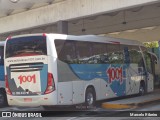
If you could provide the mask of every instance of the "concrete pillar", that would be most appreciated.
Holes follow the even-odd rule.
[[[68,34],[68,21],[58,21],[57,26],[58,31],[57,29],[58,33],[63,34]]]

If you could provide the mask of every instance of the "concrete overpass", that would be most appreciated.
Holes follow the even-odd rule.
[[[103,34],[116,37],[123,37],[131,39],[135,39],[143,41],[159,40],[160,38],[158,33],[160,32],[160,15],[159,17],[160,9],[160,0],[34,0],[36,1],[30,0],[20,0],[16,3],[13,3],[8,0],[0,0],[0,40],[4,40],[7,36],[11,35],[31,33],[48,32],[63,32],[63,30],[69,34],[74,34],[78,35],[85,34]],[[57,22],[59,21],[66,21],[64,22]],[[151,37],[147,37],[147,35]]]

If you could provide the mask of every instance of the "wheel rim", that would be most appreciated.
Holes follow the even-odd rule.
[[[87,101],[88,105],[93,105],[94,100],[93,95],[92,93],[88,93],[87,96]]]
[[[4,102],[4,98],[3,94],[0,94],[0,104],[3,104]]]

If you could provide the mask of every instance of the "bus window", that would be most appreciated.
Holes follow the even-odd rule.
[[[124,63],[126,64],[130,64],[130,56],[128,48],[129,47],[124,45]]]
[[[93,42],[92,47],[93,51],[92,49],[94,55],[105,54],[106,52],[106,45],[102,43],[94,43]]]
[[[137,46],[130,46],[129,49],[130,58],[130,62],[133,64],[138,64],[138,67],[140,67],[144,68],[144,63],[143,59],[142,54],[140,51],[139,47]]]
[[[91,48],[91,44],[88,42],[79,42],[79,41],[75,43],[76,49],[76,57],[80,63],[85,64],[87,64],[89,59],[92,55]]]
[[[6,58],[11,57],[27,56],[34,55],[47,55],[46,40],[46,38],[41,36],[29,36],[31,37],[27,37],[13,38],[12,40],[8,40],[7,42],[6,53]]]
[[[63,40],[55,40],[55,45],[57,53],[58,57],[64,45],[65,41]]]
[[[76,57],[75,52],[74,42],[72,41],[68,41],[58,40],[60,41],[56,40],[55,39],[55,43],[57,51],[57,52],[59,59],[67,63],[73,63],[73,61]]]
[[[107,49],[107,45],[102,43],[93,43],[92,46],[92,50],[94,58],[93,56],[92,61],[94,64],[99,64],[108,63],[108,59],[107,52],[106,47]]]
[[[148,72],[151,73],[152,73],[152,59],[150,55],[151,54],[149,54],[146,52],[144,52],[144,58],[146,61],[146,67]]]
[[[138,46],[131,46],[129,47],[130,61],[132,63],[136,63],[136,64],[140,62],[142,58],[142,54],[141,54]]]
[[[123,56],[123,50],[121,46],[119,45],[121,44],[107,44],[107,48],[109,63],[112,64],[123,64],[124,62],[124,57],[123,59],[124,54]]]

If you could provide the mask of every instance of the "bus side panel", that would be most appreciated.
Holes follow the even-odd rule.
[[[73,104],[83,103],[84,101],[84,92],[83,94],[84,88],[84,81],[73,81]]]
[[[94,81],[94,85],[96,93],[96,100],[101,100],[102,95],[101,92],[101,83],[102,79],[96,78]]]
[[[147,92],[152,92],[154,89],[154,85],[153,80],[154,82],[153,78],[153,74],[148,73],[147,83],[148,87],[147,88]]]
[[[59,82],[58,85],[58,105],[71,105],[72,103],[72,82]]]
[[[126,95],[136,94],[140,92],[139,91],[140,82],[143,78],[143,77],[140,73],[139,75],[138,69],[141,69],[139,68],[138,68],[138,64],[130,64],[128,68],[129,69],[126,69],[127,76],[126,77]]]
[[[103,65],[94,65],[90,64],[86,65],[82,64],[71,64],[69,65],[59,60],[58,61],[58,80],[60,85],[58,85],[58,101],[63,101],[67,101],[62,103],[67,104],[71,104],[70,99],[73,99],[73,104],[80,103],[80,101],[84,101],[85,95],[86,90],[89,85],[91,85],[94,87],[96,94],[96,99],[99,100],[103,99],[108,98],[123,96],[133,94],[135,94],[139,92],[139,86],[140,82],[143,78],[143,76],[139,74],[138,69],[139,69],[137,64],[123,65],[118,64],[110,65],[109,64]],[[67,88],[69,91],[62,90],[64,85],[66,90]],[[83,97],[81,97],[81,94],[83,94]],[[64,98],[67,97],[68,97],[69,98]],[[85,87],[84,91],[83,90]],[[83,86],[84,83],[84,87]]]
[[[111,88],[109,83],[105,83],[107,82],[105,80],[101,80],[101,85],[100,89],[101,91],[101,95],[100,100],[108,98],[112,98],[117,97],[116,95]]]
[[[72,101],[73,97],[73,80],[76,80],[76,77],[73,75],[72,74],[70,71],[70,69],[66,63],[65,65],[65,63],[58,60],[57,61],[57,68],[58,74],[57,72],[58,78],[58,84],[57,82],[58,86],[57,85],[58,89],[58,104],[61,105],[69,105],[73,103]]]
[[[4,74],[4,66],[0,65],[0,89],[2,87],[3,89],[5,85],[4,82],[5,81]]]
[[[3,55],[4,51],[4,46],[3,42],[0,42],[1,46],[0,47],[0,88],[5,88],[5,85],[4,80],[5,82],[5,78],[4,75],[5,77],[4,68],[4,58],[3,57],[4,53]]]
[[[57,99],[58,101],[57,97],[58,95],[57,94],[58,90],[58,86],[57,81],[58,83],[57,69],[57,59],[55,57],[49,56],[48,57],[48,72],[53,74],[54,83],[55,85],[55,89],[52,94],[51,92],[52,95],[53,93],[53,98],[51,98],[52,102],[51,104],[53,105],[57,105],[58,103]]]
[[[119,64],[113,64],[115,65],[107,64],[69,64],[70,69],[66,70],[67,71],[75,75],[78,78],[76,78],[72,80],[79,79],[82,81],[86,81],[85,82],[84,86],[85,84],[84,96],[86,91],[86,90],[89,85],[90,87],[90,85],[94,87],[96,93],[96,97],[98,101],[99,100],[104,97],[104,98],[113,97],[124,96],[125,94],[125,81],[122,77],[124,73],[125,76],[125,72],[122,71],[126,69],[124,65],[124,68],[123,69],[123,65]],[[101,81],[105,82],[102,84],[103,86],[101,87]],[[104,88],[103,89],[103,90],[100,89]],[[110,89],[110,91],[107,90]],[[100,93],[102,92],[103,94]]]

